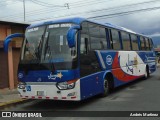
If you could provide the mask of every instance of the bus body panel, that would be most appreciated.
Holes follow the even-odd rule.
[[[114,87],[117,87],[137,79],[143,77],[145,73],[146,66],[148,63],[150,71],[150,73],[154,72],[156,70],[155,61],[155,57],[154,57],[152,52],[146,52],[124,51],[100,51],[100,54],[96,53],[98,60],[100,64],[104,64],[106,65],[101,65],[102,69],[106,69],[99,72],[91,74],[87,76],[80,78],[76,84],[75,88],[74,89],[66,90],[58,90],[56,86],[56,82],[60,82],[67,81],[78,78],[79,74],[78,69],[74,70],[58,70],[54,72],[54,75],[51,75],[49,71],[30,71],[27,76],[23,76],[23,78],[18,77],[24,82],[28,82],[28,85],[26,85],[31,87],[31,91],[27,91],[28,87],[26,87],[26,91],[24,93],[22,89],[18,89],[22,96],[22,98],[47,99],[45,98],[48,97],[51,99],[66,100],[82,100],[94,96],[103,92],[103,81],[107,73],[110,72],[112,73],[114,80]],[[45,95],[41,98],[41,96],[36,96],[36,91],[44,91]],[[73,93],[75,92],[76,96],[75,97],[74,95],[72,99],[67,95]],[[19,72],[19,76],[23,73],[24,75],[23,71]],[[102,58],[100,59],[99,57],[101,53]],[[61,78],[57,77],[60,76],[57,74],[61,74]],[[56,92],[61,91],[60,94]],[[43,83],[45,85],[40,85]],[[148,58],[145,56],[149,56]]]
[[[147,51],[142,52],[130,51],[102,51],[104,50],[100,51],[102,57],[105,64],[106,71],[107,70],[111,70],[112,75],[113,73],[114,81],[114,86],[116,87],[134,80],[140,78],[144,76],[147,64],[149,67],[150,73],[154,72],[156,70],[155,57],[153,52],[151,51],[145,52]],[[102,60],[99,60],[99,63],[102,64]]]
[[[82,101],[84,99],[90,98],[88,97],[94,96],[103,92],[103,79],[104,71],[100,72],[98,72],[84,77],[80,79],[81,81],[80,85],[81,87],[81,97]]]
[[[102,69],[106,68],[105,69],[105,71],[98,72],[81,78],[81,98],[82,100],[101,93],[103,92],[103,81],[107,73],[110,72],[113,74],[114,80],[114,87],[117,87],[130,82],[139,78],[143,77],[145,73],[146,67],[146,65],[149,65],[150,73],[154,72],[156,69],[155,62],[155,58],[153,54],[153,52],[144,52],[126,51],[118,51],[120,52],[114,51],[100,51],[100,53],[103,59],[100,59],[99,56],[101,56],[97,53],[98,60]],[[149,59],[145,58],[148,54],[148,58]],[[102,62],[104,64],[105,62],[105,67],[103,64],[102,66]]]
[[[148,65],[149,67],[150,73],[153,73],[156,69],[156,56],[154,52],[152,51],[148,51],[140,52],[141,51],[137,52],[142,59],[143,59],[144,63]]]

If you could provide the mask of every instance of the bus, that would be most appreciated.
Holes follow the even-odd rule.
[[[100,23],[83,18],[75,17],[77,18],[69,18],[44,22],[39,23],[30,25],[26,30],[23,41],[22,46],[20,60],[18,67],[18,80],[19,78],[18,90],[22,98],[33,99],[46,99],[59,100],[78,101],[86,99],[96,95],[100,95],[103,97],[107,96],[111,90],[119,86],[126,84],[139,78],[143,78],[147,79],[156,69],[156,56],[154,51],[152,39],[144,35],[137,33],[125,28],[107,23]],[[9,44],[3,44],[7,46]]]

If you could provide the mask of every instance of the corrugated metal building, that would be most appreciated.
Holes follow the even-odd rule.
[[[6,37],[7,36],[14,33],[24,33],[26,28],[28,25],[29,24],[21,23],[10,22],[4,21],[0,21],[0,89],[7,88],[8,88],[12,89],[17,87],[18,80],[17,77],[17,70],[19,59],[20,54],[20,50],[23,38],[16,38],[11,42],[9,46],[10,46],[9,49],[8,53],[5,53],[3,49],[3,42]]]

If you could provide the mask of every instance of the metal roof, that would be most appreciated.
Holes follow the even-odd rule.
[[[30,25],[30,23],[22,22],[12,21],[8,21],[0,20],[0,23],[4,23],[13,24],[17,24],[26,25]]]

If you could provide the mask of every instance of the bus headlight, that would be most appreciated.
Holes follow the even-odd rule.
[[[61,90],[73,89],[75,86],[77,79],[76,80],[72,80],[70,81],[57,83],[57,88]]]
[[[20,82],[18,85],[18,88],[21,89],[25,89],[26,84],[24,82]]]

